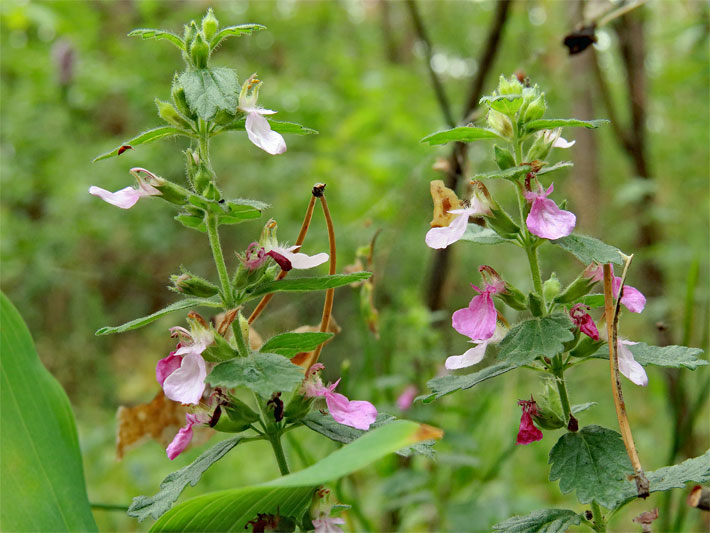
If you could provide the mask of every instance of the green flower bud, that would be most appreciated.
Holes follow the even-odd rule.
[[[197,26],[194,20],[188,25],[184,25],[184,33],[183,38],[185,45],[186,51],[190,49],[190,46],[197,35],[199,31]]]
[[[561,404],[558,393],[548,380],[548,382],[542,394],[538,397],[537,404],[537,414],[533,414],[534,421],[543,429],[552,430],[562,428],[566,425]]]
[[[596,281],[587,277],[582,274],[569,285],[559,294],[554,299],[554,303],[561,304],[567,304],[576,302],[591,291]]]
[[[533,316],[538,317],[544,316],[544,307],[542,299],[538,294],[532,292],[528,294],[528,306]]]
[[[198,69],[206,68],[210,52],[209,46],[202,33],[198,33],[190,46],[190,53],[191,63]]]
[[[219,291],[218,287],[214,284],[205,279],[187,272],[183,270],[183,273],[179,275],[171,275],[171,280],[174,290],[181,293],[194,296],[208,298],[218,293]]]
[[[499,84],[497,90],[498,95],[519,94],[523,94],[523,85],[520,83],[515,75],[513,75],[508,79],[501,75],[499,79]]]
[[[544,282],[543,287],[543,295],[546,301],[549,301],[556,297],[561,291],[561,283],[553,272],[550,278]]]
[[[490,215],[484,216],[489,227],[494,230],[497,234],[506,239],[515,239],[520,233],[520,228],[506,212],[499,206],[493,202],[490,204]]]
[[[173,103],[179,112],[184,116],[194,120],[198,116],[190,108],[186,98],[184,89],[178,80],[177,76],[175,76],[171,91],[171,95]]]
[[[535,98],[527,107],[524,114],[523,121],[527,122],[541,118],[544,114],[547,108],[544,96],[544,94],[541,94]]]
[[[207,190],[209,186],[213,181],[213,177],[211,173],[204,165],[200,164],[197,170],[193,175],[192,179],[195,189],[198,194],[203,194]]]
[[[219,27],[219,23],[213,12],[212,8],[209,8],[206,15],[202,18],[202,32],[208,42],[212,40],[217,31]]]
[[[295,393],[287,405],[284,412],[284,416],[288,424],[299,421],[305,417],[310,411],[315,398],[308,398],[300,394]]]
[[[171,104],[160,100],[156,98],[155,101],[158,111],[158,116],[168,123],[183,129],[190,129],[190,126],[186,119],[182,117],[175,107]]]
[[[514,158],[508,149],[501,148],[497,145],[494,145],[494,152],[495,160],[500,170],[505,170],[515,166]]]
[[[259,420],[259,415],[251,409],[248,405],[234,397],[230,397],[227,405],[220,406],[221,414],[214,428],[218,431],[234,433],[244,431],[249,428],[251,424]]]
[[[509,117],[493,109],[489,109],[487,120],[488,125],[502,136],[506,138],[512,137],[513,127],[512,123]]]
[[[581,358],[590,356],[596,352],[597,352],[600,347],[605,344],[603,341],[596,341],[590,337],[584,335],[577,345],[569,354],[573,357],[577,357]]]
[[[521,311],[528,308],[526,295],[509,283],[505,281],[505,290],[501,293],[495,294],[495,297],[499,299],[514,310]]]
[[[543,160],[548,156],[554,143],[554,139],[550,139],[549,137],[544,135],[544,130],[538,133],[533,143],[529,149],[526,157],[526,161]]]

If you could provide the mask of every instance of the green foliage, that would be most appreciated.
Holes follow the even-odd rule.
[[[552,448],[549,457],[551,467],[549,481],[560,480],[559,486],[563,495],[575,490],[579,502],[584,504],[594,501],[608,508],[613,508],[619,486],[626,476],[633,472],[621,435],[614,431],[595,425],[589,425],[574,433],[570,432],[564,434]]]
[[[176,136],[192,136],[192,133],[182,129],[171,126],[161,126],[147,131],[123,143],[112,151],[103,154],[96,157],[93,162],[99,161],[120,155],[124,152],[126,146],[134,147],[143,144],[148,144],[163,139]]]
[[[477,224],[468,224],[466,231],[461,238],[461,240],[472,242],[478,244],[490,244],[490,245],[508,242],[508,240],[501,237],[494,231],[489,228],[483,227]]]
[[[165,514],[154,525],[151,531],[243,531],[247,522],[255,518],[258,513],[268,513],[300,519],[310,503],[313,491],[319,486],[354,472],[381,458],[406,446],[410,446],[433,436],[418,424],[408,421],[395,421],[366,434],[331,454],[308,468],[261,485],[212,493],[186,501]]]
[[[43,366],[37,354],[29,331],[18,311],[4,294],[0,292],[0,372],[2,379],[0,390],[0,445],[2,449],[2,466],[0,476],[0,528],[4,531],[97,531],[87,497],[78,439],[73,415],[68,398],[59,384]]]
[[[229,26],[222,29],[210,40],[210,47],[214,49],[226,38],[233,36],[249,35],[256,31],[265,30],[267,27],[260,24],[243,24],[241,25]]]
[[[137,29],[128,33],[128,37],[134,36],[138,36],[145,40],[153,39],[158,40],[166,40],[175,45],[178,49],[183,50],[185,49],[185,44],[180,37],[170,32],[161,30],[151,29]]]
[[[623,263],[620,250],[601,241],[595,238],[584,235],[576,234],[571,235],[550,242],[559,246],[575,256],[583,263],[587,265],[595,261],[599,263],[614,263],[621,266]]]
[[[307,135],[318,134],[318,131],[301,125],[296,123],[275,120],[270,118],[266,118],[272,130],[281,133],[285,133],[299,135]],[[239,118],[226,125],[218,128],[211,134],[213,136],[226,131],[244,131],[246,119],[244,118]]]
[[[649,345],[640,341],[639,343],[626,346],[633,353],[635,361],[644,366],[651,365],[672,368],[685,368],[694,370],[701,366],[708,365],[708,361],[697,357],[704,352],[700,349],[674,345],[662,347]],[[605,359],[609,358],[608,344],[604,343],[593,355],[595,357]]]
[[[190,464],[168,475],[161,483],[159,492],[150,497],[142,496],[135,497],[128,511],[129,515],[141,521],[149,517],[157,519],[171,508],[185,488],[189,485],[196,486],[205,471],[227,454],[231,450],[241,442],[243,436],[238,436],[220,442],[200,455],[197,459]]]
[[[333,333],[310,332],[302,333],[297,333],[291,332],[277,335],[266,341],[260,349],[261,352],[278,354],[287,357],[292,357],[298,353],[311,351],[318,347],[318,346],[332,337]]]
[[[503,531],[509,533],[564,533],[572,526],[581,524],[581,518],[579,514],[567,509],[542,509],[523,516],[514,516],[504,521],[493,526],[494,531]]]
[[[479,127],[467,126],[462,126],[429,135],[423,138],[420,142],[425,142],[431,145],[436,145],[445,144],[449,142],[470,142],[487,139],[502,139],[502,137],[492,129]]]
[[[254,290],[249,290],[246,294],[246,300],[257,298],[275,292],[304,292],[322,290],[338,287],[367,279],[373,274],[369,272],[357,272],[350,274],[337,274],[325,276],[305,278],[292,278],[266,282],[259,285]]]
[[[563,351],[564,343],[573,339],[574,337],[571,331],[572,323],[566,314],[557,313],[551,315],[524,320],[512,328],[500,343],[499,359],[517,366],[529,364],[539,357],[553,357]]]
[[[529,134],[541,130],[552,129],[560,127],[584,127],[590,129],[597,128],[602,125],[610,122],[604,119],[588,120],[589,121],[574,119],[538,119],[528,122],[525,126],[525,132]]]
[[[228,68],[205,68],[197,70],[184,72],[179,77],[179,81],[184,89],[186,98],[189,106],[200,118],[207,121],[212,120],[219,110],[234,114],[237,106],[240,87],[235,72]]]
[[[268,353],[252,353],[248,357],[229,360],[218,364],[207,377],[205,381],[215,387],[220,386],[230,388],[243,386],[267,398],[274,392],[288,392],[299,386],[303,378],[303,369],[292,363],[286,358],[280,355]]]
[[[140,328],[151,323],[156,320],[173,312],[202,306],[216,308],[221,307],[220,301],[215,298],[208,299],[202,298],[185,298],[149,315],[145,317],[135,319],[121,325],[113,327],[102,327],[95,332],[95,335],[106,335],[124,332]]]
[[[517,365],[506,363],[498,363],[477,372],[464,375],[452,375],[433,378],[427,382],[427,386],[431,389],[431,393],[423,398],[424,403],[428,403],[443,396],[456,391],[470,388],[482,382],[505,373],[516,368]]]

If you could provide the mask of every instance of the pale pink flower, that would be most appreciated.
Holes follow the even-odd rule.
[[[444,363],[447,370],[456,370],[468,367],[477,364],[482,361],[485,356],[486,350],[488,345],[497,343],[504,338],[507,331],[504,327],[496,327],[494,335],[488,339],[480,341],[469,341],[476,346],[459,355],[449,356]]]
[[[198,328],[192,333],[180,327],[171,328],[172,336],[178,336],[182,339],[175,351],[170,353],[166,358],[160,360],[156,368],[156,378],[163,388],[165,394],[169,399],[185,404],[198,404],[205,389],[206,365],[201,353],[215,340],[210,330]]]
[[[206,417],[194,414],[188,413],[186,415],[186,425],[178,431],[174,438],[168,446],[166,450],[167,455],[170,460],[173,460],[186,449],[193,437],[193,433],[192,426],[198,424],[203,423],[207,421]]]
[[[568,141],[560,136],[561,132],[561,128],[558,128],[554,130],[547,130],[543,133],[544,139],[547,143],[552,142],[552,147],[566,149],[571,148],[577,141]]]
[[[401,411],[405,411],[409,409],[417,395],[417,386],[409,384],[404,390],[398,397],[396,401],[397,406]]]
[[[633,342],[622,338],[617,338],[617,350],[619,371],[633,383],[640,386],[648,386],[648,378],[643,366],[636,362],[632,352],[627,346],[638,344],[637,342]]]
[[[344,518],[335,517],[335,518],[326,516],[321,518],[312,520],[312,523],[315,528],[315,533],[343,533],[343,531],[338,525],[346,524]]]
[[[572,307],[569,313],[573,322],[580,330],[580,331],[596,341],[600,340],[598,330],[594,321],[587,311],[591,308],[583,303],[578,303]]]
[[[491,295],[505,291],[505,283],[495,274],[491,283],[485,282],[483,289],[476,286],[471,285],[479,294],[471,300],[468,307],[455,311],[452,316],[452,326],[460,333],[467,336],[473,341],[490,339],[495,334],[497,312]],[[495,271],[489,267],[483,265],[478,271]]]
[[[123,209],[128,209],[134,206],[140,198],[148,196],[161,195],[162,193],[153,187],[147,184],[141,184],[140,188],[127,187],[115,192],[111,192],[96,186],[89,187],[89,193],[100,198],[106,202]]]
[[[624,284],[623,293],[621,299],[621,303],[630,311],[636,313],[641,313],[645,307],[646,299],[644,295],[637,289],[631,286]],[[583,271],[583,276],[595,281],[603,281],[603,265],[596,263],[592,263]],[[621,285],[621,278],[614,275],[612,266],[612,280],[613,292],[617,298]]]
[[[516,445],[526,445],[539,440],[543,439],[543,434],[540,429],[535,426],[533,422],[532,416],[536,415],[538,411],[536,402],[531,398],[530,402],[521,400],[517,402],[522,408],[522,414],[516,441]]]
[[[530,232],[539,237],[552,240],[561,238],[570,235],[574,229],[576,222],[576,218],[574,214],[568,211],[560,209],[554,201],[547,198],[554,190],[554,186],[552,183],[546,191],[538,184],[538,192],[526,191],[524,196],[528,202],[532,204],[530,211],[526,219],[526,223]]]
[[[263,108],[257,105],[258,94],[261,83],[253,74],[244,84],[239,99],[238,109],[246,114],[245,128],[250,141],[258,147],[270,154],[275,155],[284,153],[287,149],[286,144],[282,136],[278,133],[272,130],[268,121],[263,115],[271,115],[277,113],[275,111]]]
[[[301,246],[292,246],[287,248],[278,246],[274,246],[265,255],[272,257],[279,265],[283,270],[287,271],[293,269],[309,269],[324,263],[328,261],[329,257],[328,253],[320,253],[310,256],[304,253],[297,252]]]
[[[468,224],[469,217],[474,216],[478,216],[490,213],[490,208],[487,202],[474,195],[470,202],[470,206],[465,208],[449,210],[448,213],[459,215],[452,220],[448,226],[431,228],[426,234],[425,241],[428,246],[435,249],[442,249],[461,239],[466,231]]]

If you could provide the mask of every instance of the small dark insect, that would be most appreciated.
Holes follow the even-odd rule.
[[[126,151],[127,150],[132,149],[134,148],[130,145],[122,145],[118,150],[117,155],[120,155]]]
[[[595,33],[596,26],[592,23],[591,25],[585,26],[565,36],[563,43],[569,50],[569,55],[574,55],[582,52],[591,45],[597,42],[597,39]]]

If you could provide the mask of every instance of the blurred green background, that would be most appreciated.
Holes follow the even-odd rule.
[[[357,292],[346,288],[336,294],[335,317],[344,330],[323,352],[331,376],[343,375],[342,393],[375,402],[380,410],[396,413],[395,398],[411,382],[425,393],[425,382],[442,370],[446,356],[464,352],[467,343],[448,326],[450,312],[469,303],[479,264],[490,264],[508,280],[527,288],[527,265],[521,250],[457,244],[444,292],[445,310],[431,311],[426,305],[426,287],[434,253],[423,244],[431,214],[429,181],[443,177],[431,167],[450,147],[431,148],[418,142],[425,135],[446,127],[430,84],[426,55],[405,2],[357,1],[317,2],[291,0],[222,2],[87,1],[31,2],[0,2],[2,58],[1,179],[2,288],[27,320],[44,363],[68,391],[77,417],[91,501],[126,506],[134,495],[155,493],[164,475],[194,459],[204,447],[196,447],[170,463],[158,443],[148,443],[115,461],[115,411],[119,405],[146,402],[155,394],[154,364],[173,347],[166,328],[182,322],[178,314],[140,330],[113,337],[93,337],[96,329],[145,315],[175,300],[165,286],[181,264],[214,279],[206,238],[171,221],[172,209],[158,201],[144,201],[126,212],[87,195],[90,184],[115,191],[132,183],[127,169],[138,165],[178,181],[184,171],[180,139],[139,147],[117,158],[92,164],[91,159],[158,123],[153,98],[168,99],[172,75],[183,67],[175,49],[167,43],[126,38],[131,28],[152,27],[181,32],[182,24],[213,7],[222,25],[258,22],[269,30],[224,42],[213,63],[236,69],[240,82],[256,71],[264,82],[259,103],[279,112],[278,118],[318,129],[319,136],[287,137],[288,153],[274,158],[254,147],[241,132],[221,136],[213,143],[213,162],[226,195],[259,199],[273,205],[266,215],[278,219],[281,239],[294,240],[314,182],[325,182],[337,233],[339,268],[353,262],[356,250],[381,229],[374,254],[381,338],[373,338],[359,313]],[[707,2],[656,2],[639,9],[645,32],[643,67],[647,81],[646,154],[652,178],[642,180],[610,126],[590,133],[569,129],[564,137],[580,141],[568,154],[579,166],[555,177],[558,198],[567,197],[584,231],[637,256],[628,282],[648,294],[658,293],[641,316],[624,316],[623,335],[654,344],[660,320],[673,341],[707,348],[708,333],[709,21]],[[557,437],[548,431],[543,441],[517,450],[513,444],[520,414],[515,402],[541,390],[537,377],[523,370],[425,406],[417,403],[405,416],[446,429],[437,460],[391,458],[338,484],[336,494],[354,508],[347,517],[354,529],[479,531],[513,514],[550,506],[584,509],[547,480],[547,453]],[[604,118],[609,116],[587,60],[568,56],[561,39],[579,22],[579,1],[514,1],[483,94],[493,91],[498,75],[522,71],[545,90],[551,117]],[[488,1],[426,2],[418,5],[433,47],[431,62],[459,117],[497,3]],[[643,463],[650,470],[669,464],[678,411],[669,399],[675,376],[651,367],[649,388],[641,390],[626,382],[628,408]],[[268,446],[257,443],[238,448],[184,495],[260,482],[279,475]],[[598,362],[568,374],[572,403],[599,402],[581,421],[617,427],[605,364]],[[611,25],[599,31],[596,53],[620,122],[628,129],[631,111],[618,35]],[[277,297],[256,328],[265,336],[319,320],[322,294],[305,297]],[[303,429],[290,434],[287,452],[298,469],[336,446]],[[708,399],[697,408],[698,421],[675,460],[703,452],[710,440]],[[222,231],[229,262],[261,233],[261,222],[251,222]],[[573,280],[583,265],[547,246],[541,262],[545,278],[554,270],[563,282]],[[94,511],[102,530],[148,530],[123,512]],[[664,503],[658,496],[628,506],[611,524],[620,531],[631,528],[630,517]],[[490,143],[471,146],[469,175],[492,170]],[[679,387],[691,399],[707,388],[707,368],[684,374]],[[318,212],[303,250],[312,253],[328,247],[324,223]],[[656,263],[665,278],[662,285],[647,286],[638,271],[644,260]],[[661,230],[652,246],[638,247],[639,226],[651,222]],[[679,529],[696,532],[707,526],[690,513]],[[510,191],[496,182],[490,189],[507,203]],[[610,8],[610,2],[588,2],[591,12]]]

